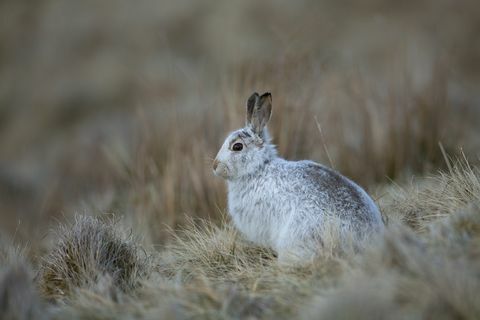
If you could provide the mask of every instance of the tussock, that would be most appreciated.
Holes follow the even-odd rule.
[[[253,246],[242,239],[232,225],[227,224],[223,227],[219,227],[207,221],[195,222],[191,220],[180,234],[176,236],[174,241],[169,245],[165,251],[166,256],[163,261],[168,261],[165,271],[170,272],[201,272],[205,275],[214,278],[223,279],[223,275],[230,275],[235,272],[241,272],[242,270],[255,268],[257,266],[268,266],[274,264],[276,258],[271,250]]]
[[[423,229],[431,222],[439,218],[445,217],[466,207],[470,204],[480,202],[480,172],[478,167],[472,167],[464,157],[456,160],[450,167],[450,171],[442,171],[437,174],[411,184],[409,188],[404,188],[400,187],[391,189],[389,198],[383,206],[383,211],[387,213],[389,218],[394,221],[400,220],[417,229]]]
[[[73,226],[62,225],[57,232],[58,242],[51,252],[41,260],[39,282],[41,290],[46,297],[57,299],[68,297],[77,289],[81,289],[106,286],[112,290],[128,291],[137,287],[142,279],[148,274],[150,267],[150,260],[146,253],[135,243],[132,235],[126,235],[119,231],[116,224],[111,221],[103,222],[96,218],[85,216],[76,216]]]

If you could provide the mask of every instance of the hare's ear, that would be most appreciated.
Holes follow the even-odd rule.
[[[265,127],[269,120],[271,115],[272,105],[272,99],[271,94],[267,92],[260,96],[256,93],[255,93],[248,99],[247,104],[247,125],[249,125],[255,133],[261,136]]]
[[[256,105],[260,97],[257,92],[254,92],[249,98],[247,101],[247,125],[249,126],[251,125],[252,117],[255,105]]]

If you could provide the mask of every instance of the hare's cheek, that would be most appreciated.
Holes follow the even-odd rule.
[[[235,162],[239,164],[239,166],[243,167],[244,166],[249,162],[250,162],[250,155],[249,155],[245,153],[238,155],[238,156]]]

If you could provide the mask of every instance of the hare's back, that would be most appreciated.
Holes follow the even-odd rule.
[[[324,204],[336,215],[341,219],[350,220],[355,220],[362,223],[373,224],[381,223],[381,217],[378,209],[374,202],[362,188],[349,179],[337,172],[329,168],[311,161],[301,161],[296,163],[296,176],[300,176],[302,181],[308,189],[308,193],[312,196],[313,200]]]

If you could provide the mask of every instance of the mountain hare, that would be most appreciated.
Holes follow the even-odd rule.
[[[245,127],[229,134],[213,162],[213,172],[228,181],[228,209],[235,225],[249,240],[259,245],[272,248],[277,252],[280,263],[307,262],[319,253],[327,237],[332,238],[332,231],[349,239],[358,239],[383,228],[383,224],[380,213],[374,202],[364,190],[352,181],[333,170],[311,161],[287,161],[278,156],[275,147],[271,142],[266,126],[271,116],[272,100],[270,92],[260,96],[255,92],[247,101],[247,119]],[[333,226],[334,230],[328,230],[327,225]],[[342,237],[336,237],[337,241],[341,241]]]

